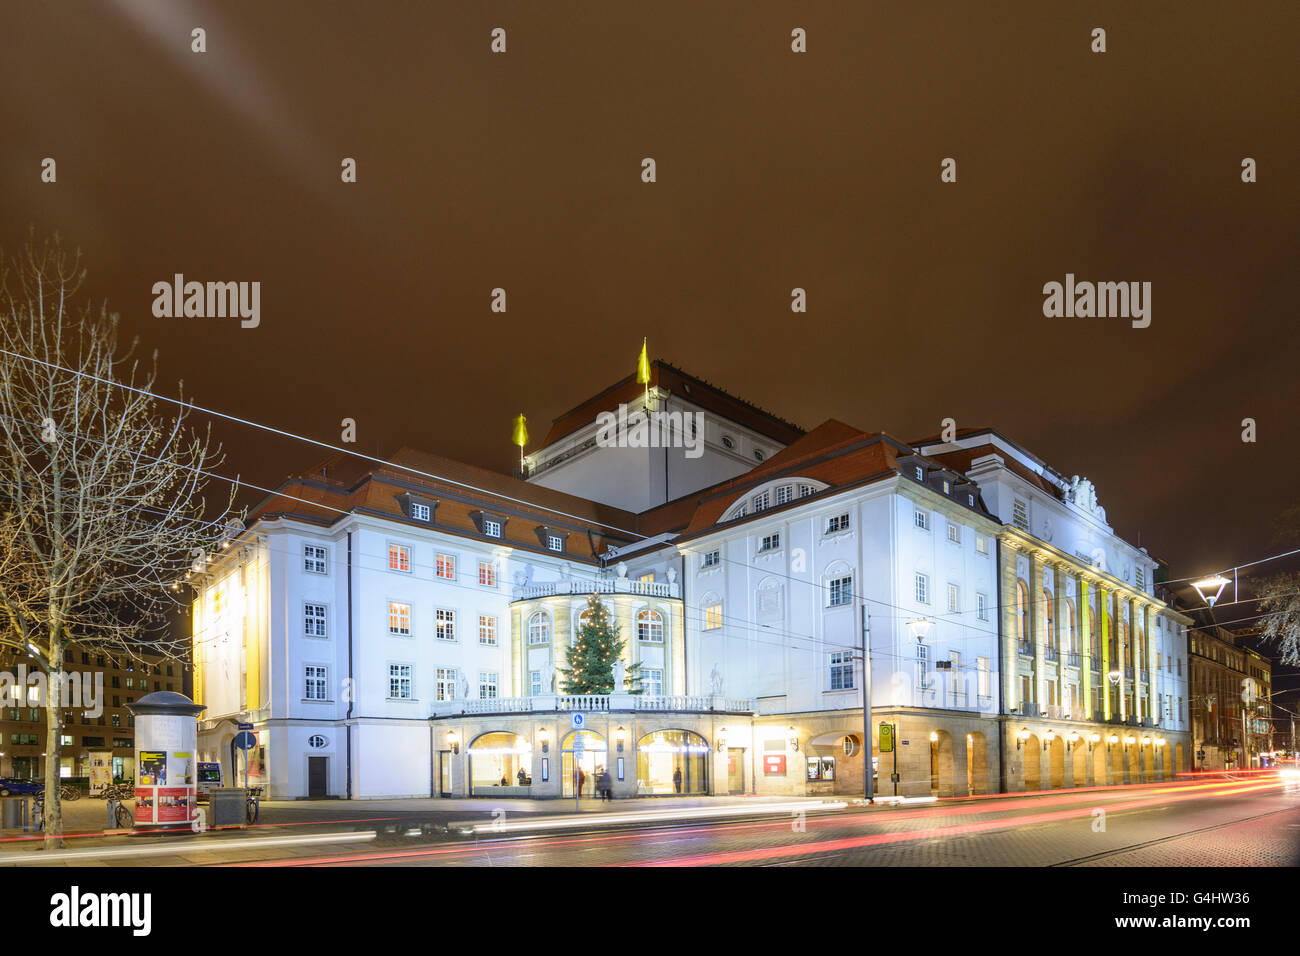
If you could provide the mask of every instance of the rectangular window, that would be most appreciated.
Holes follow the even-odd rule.
[[[918,690],[925,690],[930,687],[929,668],[929,649],[927,645],[918,642],[915,653],[916,679],[916,686]]]
[[[305,603],[304,608],[304,632],[306,636],[323,638],[328,636],[327,625],[327,608],[323,604]]]
[[[977,593],[977,619],[987,621],[988,619],[988,600],[987,595],[981,593]]]
[[[722,627],[722,605],[719,603],[704,606],[704,619],[703,628],[706,630],[716,629]]]
[[[388,547],[388,566],[390,570],[409,573],[411,569],[410,556],[410,549],[402,545],[390,543]]]
[[[495,616],[479,615],[478,621],[479,625],[479,643],[482,645],[493,646],[497,646],[497,620]]]
[[[947,536],[949,541],[956,544],[961,544],[961,526],[949,522],[947,525]]]
[[[412,699],[412,665],[406,664],[389,664],[389,699]]]
[[[829,606],[834,607],[850,604],[852,597],[852,576],[846,576],[833,579],[829,582]]]
[[[480,699],[493,699],[497,698],[498,683],[498,674],[495,672],[479,672],[479,695]]]
[[[388,606],[389,610],[389,633],[402,636],[409,636],[411,632],[410,628],[411,618],[411,605],[395,602],[390,602]]]
[[[501,538],[502,527],[500,522],[492,519],[484,519],[483,526],[484,534],[490,537]]]
[[[541,695],[542,691],[542,675],[540,671],[530,671],[530,695],[535,697]]]
[[[547,535],[548,550],[555,552],[562,552],[564,545],[563,539],[561,537],[553,535]]]
[[[641,672],[643,679],[642,685],[644,693],[649,695],[658,696],[663,694],[663,673],[662,669],[657,669],[643,668]]]
[[[944,494],[950,494],[950,482],[946,480],[942,481],[943,489]]]
[[[960,590],[958,585],[950,583],[947,588],[948,610],[949,613],[960,613],[961,609],[960,604]]]
[[[982,554],[988,554],[988,544],[987,539],[983,536],[977,535],[975,539],[975,548],[977,553]]]
[[[440,553],[436,555],[435,564],[435,571],[436,577],[447,580],[455,580],[456,576],[456,560],[455,556]]]
[[[776,550],[780,549],[780,533],[768,535],[763,537],[761,541],[760,552]]]
[[[769,507],[769,494],[767,491],[755,496],[753,500],[753,505],[755,513],[765,510]]]
[[[843,514],[831,517],[827,521],[826,533],[831,534],[843,531],[848,530],[850,526],[850,517],[848,513]]]
[[[914,511],[914,521],[915,527],[924,530],[929,530],[929,522],[928,513],[918,509]]]
[[[327,700],[327,672],[325,666],[307,665],[305,669],[305,676],[304,699],[309,700],[315,700],[322,701]]]
[[[495,566],[490,562],[478,561],[478,581],[481,586],[490,587],[496,587],[496,571]]]
[[[418,503],[411,503],[411,519],[427,523],[430,519],[431,513],[429,505]]]
[[[436,672],[435,689],[435,696],[437,701],[445,701],[454,700],[456,695],[456,670],[452,668],[438,668]]]
[[[914,580],[914,589],[916,602],[922,604],[929,604],[929,579],[927,575],[920,573],[916,573]]]
[[[1028,507],[1027,502],[1017,498],[1013,501],[1013,523],[1019,528],[1023,530],[1029,530]]]
[[[637,580],[642,583],[653,583],[655,579],[654,571],[650,571],[639,575]]]
[[[990,663],[988,657],[976,657],[977,693],[979,697],[987,699],[990,695],[991,680]]]
[[[303,550],[304,564],[304,570],[309,573],[326,574],[328,569],[327,564],[328,553],[325,547],[310,545],[305,545]]]
[[[924,481],[924,472],[922,466],[915,466],[915,476],[918,481]]]
[[[716,550],[703,554],[701,567],[712,567],[720,565],[720,551]]]
[[[806,484],[801,484],[799,487],[799,497],[801,498],[810,496],[814,494],[816,490],[814,486]]]
[[[456,640],[456,614],[454,610],[440,608],[435,611],[436,625],[436,639],[450,641]]]
[[[829,689],[833,691],[854,689],[854,666],[851,652],[832,652],[830,656],[830,674]]]
[[[784,485],[776,488],[775,499],[778,506],[785,504],[792,500],[793,494],[792,486],[788,485]]]

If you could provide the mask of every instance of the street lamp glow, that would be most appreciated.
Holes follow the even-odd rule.
[[[1191,583],[1193,587],[1208,606],[1213,607],[1221,595],[1229,580],[1221,575],[1216,574],[1206,578]],[[1211,596],[1210,591],[1214,591]]]
[[[907,627],[914,638],[919,642],[924,640],[932,626],[933,622],[924,617],[922,617],[907,622]]]

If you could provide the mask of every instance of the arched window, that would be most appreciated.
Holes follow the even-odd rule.
[[[527,627],[528,645],[548,645],[551,640],[552,628],[551,619],[548,613],[544,611],[538,611],[531,615],[528,620]]]
[[[702,628],[707,631],[722,627],[722,602],[720,596],[713,592],[708,592],[701,601]]]
[[[642,609],[637,616],[637,627],[638,639],[643,642],[658,643],[664,643],[664,627],[662,614],[650,609]]]
[[[836,561],[829,566],[824,574],[824,582],[826,589],[826,606],[835,607],[851,604],[853,596],[853,579],[852,572],[848,565],[841,561]]]

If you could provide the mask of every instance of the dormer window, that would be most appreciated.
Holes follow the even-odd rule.
[[[562,552],[564,548],[564,544],[563,539],[558,536],[552,535],[548,535],[547,540],[547,549],[554,552]]]
[[[943,490],[944,494],[950,494],[950,488],[951,490],[950,482],[946,480],[942,481]]]
[[[501,537],[502,531],[502,526],[500,522],[492,519],[485,519],[483,523],[483,533],[490,537]]]
[[[788,485],[784,485],[776,487],[776,502],[777,506],[785,504],[792,500],[792,486]]]
[[[764,510],[769,506],[769,492],[766,491],[754,497],[753,502],[755,514]]]
[[[548,551],[562,554],[565,550],[568,533],[552,527],[542,525],[535,528],[535,532],[541,545]]]
[[[922,466],[916,466],[915,471],[916,478],[919,482],[924,480],[924,474]]]
[[[763,451],[760,449],[755,449],[753,453],[755,460],[760,462],[763,461],[765,456]]]
[[[424,522],[429,522],[431,515],[431,508],[426,504],[414,502],[411,505],[411,509],[410,513],[413,520]]]
[[[471,512],[469,516],[478,531],[487,537],[498,538],[503,537],[503,531],[507,518],[496,514],[491,514],[481,510]]]

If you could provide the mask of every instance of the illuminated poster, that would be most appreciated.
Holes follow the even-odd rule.
[[[167,785],[167,759],[168,755],[166,751],[139,751],[137,777],[137,785],[146,787],[163,786]]]
[[[152,819],[157,823],[176,822],[185,822],[191,819],[190,806],[190,789],[186,787],[157,787],[156,792],[156,815]]]
[[[107,787],[111,785],[113,780],[112,763],[112,753],[108,751],[98,751],[90,753],[90,761],[89,792],[92,797],[101,795]]]

